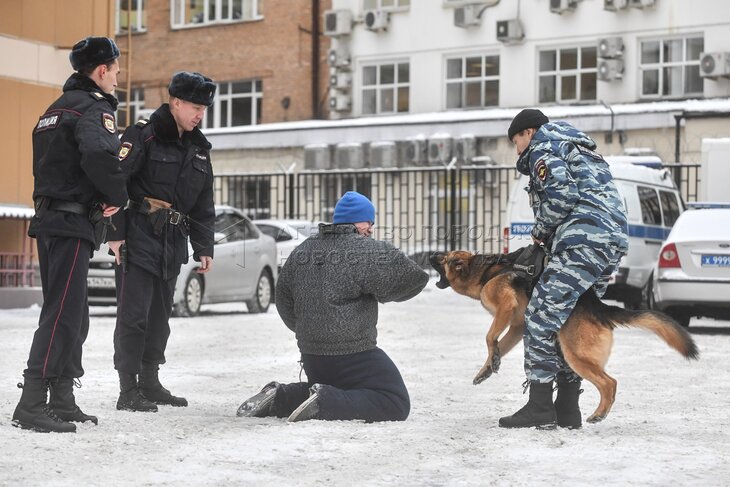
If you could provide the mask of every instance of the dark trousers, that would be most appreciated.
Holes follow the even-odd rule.
[[[116,369],[122,372],[133,374],[139,373],[142,362],[153,364],[165,364],[165,351],[170,333],[169,318],[171,314],[176,278],[165,280],[131,263],[126,273],[122,272],[121,266],[116,266],[117,312],[117,318],[114,336],[114,364]]]
[[[34,335],[24,376],[28,378],[56,378],[60,377],[75,378],[83,376],[84,372],[82,365],[82,347],[88,334],[89,324],[87,285],[89,262],[93,247],[91,242],[83,239],[67,237],[57,237],[38,235],[37,244],[43,296],[44,300],[40,315],[38,327]]]
[[[272,412],[277,416],[282,417],[288,416],[303,402],[309,397],[309,387],[314,384],[321,384],[318,403],[320,408],[318,419],[331,420],[364,420],[368,422],[385,421],[404,421],[410,412],[410,402],[408,392],[398,369],[385,352],[378,348],[354,354],[335,356],[326,356],[302,354],[302,363],[309,382],[305,382],[280,385],[275,396]]]

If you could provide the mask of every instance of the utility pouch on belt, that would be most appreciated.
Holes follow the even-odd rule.
[[[94,229],[94,237],[95,249],[99,250],[101,243],[105,242],[107,233],[107,227],[109,223],[103,216],[103,210],[100,203],[94,203],[89,211],[89,219]]]
[[[514,271],[524,276],[530,284],[530,292],[533,289],[539,277],[543,270],[547,260],[547,256],[544,247],[533,243],[525,248],[513,264]]]

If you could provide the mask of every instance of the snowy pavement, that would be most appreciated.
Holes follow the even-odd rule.
[[[80,425],[76,434],[36,434],[11,427],[10,420],[20,394],[14,383],[20,382],[39,309],[0,310],[0,486],[227,485],[398,485],[402,486],[617,485],[730,485],[730,322],[693,321],[691,329],[702,355],[698,362],[687,362],[653,335],[637,330],[616,330],[614,351],[607,369],[619,382],[616,403],[607,421],[575,431],[504,430],[497,427],[498,417],[512,413],[526,402],[520,386],[524,379],[520,349],[504,358],[500,372],[477,387],[470,382],[486,356],[484,338],[490,318],[478,303],[448,290],[437,290],[432,280],[422,294],[408,302],[380,306],[379,344],[400,367],[412,398],[411,416],[405,423],[311,422],[288,424],[282,419],[236,418],[236,407],[270,380],[295,382],[299,376],[298,354],[293,334],[284,326],[273,307],[266,315],[248,315],[244,305],[216,305],[195,319],[173,319],[167,364],[160,371],[165,386],[190,400],[189,408],[162,407],[157,415],[116,411],[118,388],[112,361],[113,308],[93,308],[90,332],[85,348],[83,388],[75,394],[84,411],[99,416],[99,426]],[[597,405],[598,393],[586,382],[581,402],[584,419]]]

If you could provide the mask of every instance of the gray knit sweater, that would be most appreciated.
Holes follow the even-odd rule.
[[[428,275],[401,252],[390,244],[358,235],[353,224],[340,225],[320,225],[320,233],[307,239],[291,253],[281,271],[276,288],[276,305],[279,314],[287,326],[295,333],[301,353],[319,355],[341,355],[361,352],[375,347],[377,335],[378,302],[405,301],[417,295],[426,286]]]

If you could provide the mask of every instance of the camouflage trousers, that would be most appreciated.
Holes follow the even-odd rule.
[[[580,380],[579,376],[568,366],[559,348],[557,337],[560,329],[572,312],[580,296],[592,286],[600,298],[604,294],[610,277],[616,268],[623,252],[610,245],[600,246],[593,245],[576,248],[569,248],[551,256],[533,291],[525,316],[524,348],[525,352],[525,369],[528,381],[550,382],[560,375],[563,380],[571,381]]]

